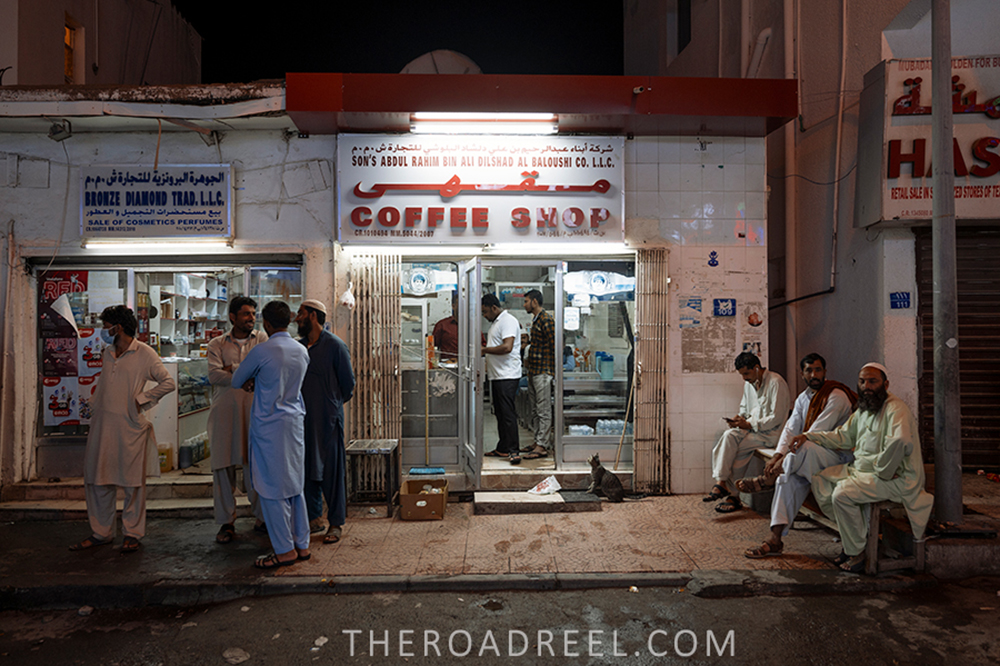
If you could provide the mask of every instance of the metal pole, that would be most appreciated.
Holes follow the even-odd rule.
[[[933,304],[935,488],[936,515],[939,521],[957,524],[962,522],[961,433],[955,214],[954,199],[954,178],[950,0],[932,0],[932,104],[933,184]]]

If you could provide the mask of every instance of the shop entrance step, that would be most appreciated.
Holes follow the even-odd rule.
[[[583,491],[568,491],[564,490],[550,495],[536,495],[525,492],[474,492],[474,515],[494,515],[602,511],[602,500],[594,494]]]
[[[0,503],[0,521],[50,521],[83,520],[87,518],[86,505],[85,500],[49,499],[32,501],[10,501]],[[214,517],[213,499],[207,498],[147,499],[147,517],[170,518],[210,519]],[[249,503],[246,497],[240,496],[237,500],[237,517],[251,516]],[[117,509],[121,511],[123,502],[120,498],[117,503]]]

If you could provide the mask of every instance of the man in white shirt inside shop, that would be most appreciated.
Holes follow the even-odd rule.
[[[826,361],[820,354],[812,353],[801,359],[800,366],[806,387],[796,400],[791,416],[785,424],[778,442],[777,451],[765,467],[762,475],[738,480],[736,484],[740,491],[751,493],[774,488],[771,512],[771,536],[758,546],[746,550],[744,554],[746,558],[757,559],[783,552],[783,539],[809,493],[812,476],[827,467],[850,463],[855,458],[850,450],[832,450],[808,441],[796,452],[789,451],[792,438],[806,432],[832,431],[847,421],[857,403],[857,396],[850,388],[840,382],[826,379]]]
[[[520,353],[520,324],[514,316],[502,308],[495,294],[487,294],[482,297],[482,314],[491,324],[482,352],[486,360],[486,368],[498,429],[499,441],[495,449],[484,454],[489,457],[505,458],[515,465],[521,463],[518,426],[515,405],[515,399],[522,372]]]
[[[249,423],[253,394],[231,384],[232,375],[250,350],[268,339],[267,333],[255,330],[256,302],[247,296],[237,296],[230,301],[228,310],[231,327],[229,332],[210,341],[207,347],[207,360],[210,382],[213,387],[212,403],[208,423],[213,483],[214,511],[216,522],[220,527],[215,540],[223,544],[231,542],[235,536],[237,468],[243,466],[244,485],[256,521],[254,529],[260,532],[266,531],[257,495],[252,486],[247,452]]]

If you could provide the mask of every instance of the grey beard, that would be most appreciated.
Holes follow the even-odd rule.
[[[883,388],[872,393],[860,392],[858,399],[858,408],[863,411],[873,413],[880,411],[888,397],[887,389]]]

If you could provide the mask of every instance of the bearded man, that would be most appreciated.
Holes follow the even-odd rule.
[[[933,505],[933,497],[924,490],[925,478],[917,425],[912,413],[902,400],[888,392],[887,368],[877,363],[868,363],[860,370],[858,384],[858,409],[844,425],[831,432],[808,432],[793,438],[789,449],[795,453],[807,440],[833,450],[854,450],[854,462],[824,469],[812,478],[812,491],[822,511],[836,520],[844,549],[837,564],[844,570],[857,574],[864,570],[868,526],[866,505],[886,500],[897,501],[905,507],[915,540],[923,538]]]

